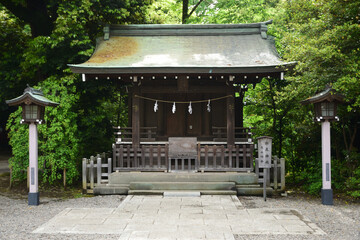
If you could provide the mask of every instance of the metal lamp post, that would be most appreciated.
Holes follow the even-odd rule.
[[[315,122],[321,122],[321,130],[322,152],[322,187],[321,192],[322,204],[327,205],[333,205],[333,192],[331,186],[331,150],[330,127],[330,121],[340,120],[336,115],[337,109],[337,104],[343,102],[343,96],[337,93],[328,86],[324,91],[301,102],[303,104],[314,104],[315,114]]]
[[[45,123],[44,116],[45,110],[45,106],[56,106],[60,103],[53,102],[46,98],[44,96],[43,92],[35,89],[28,86],[24,91],[22,95],[16,98],[5,101],[10,106],[22,106],[22,120],[19,122],[22,124],[29,124],[29,154],[30,184],[28,198],[28,205],[39,205],[38,177],[38,137],[37,124]]]

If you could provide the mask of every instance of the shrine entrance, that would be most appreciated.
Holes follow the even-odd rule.
[[[188,104],[181,103],[179,104],[175,104],[175,110],[173,104],[167,104],[165,109],[166,117],[165,136],[170,137],[194,137],[203,136],[207,134],[202,132],[202,127],[205,129],[210,129],[209,122],[202,124],[205,118],[210,119],[210,113],[204,111],[202,103],[195,103],[190,105]],[[176,98],[176,102],[190,101],[186,99],[196,99],[196,97],[188,96],[184,97],[180,97]],[[171,99],[175,99],[173,95]]]

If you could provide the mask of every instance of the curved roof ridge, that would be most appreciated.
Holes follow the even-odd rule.
[[[242,35],[261,34],[262,38],[267,39],[267,25],[272,23],[272,20],[257,23],[235,24],[145,24],[123,25],[116,24],[104,26],[104,40],[108,40],[112,36],[197,36],[238,35]]]
[[[194,29],[215,28],[238,28],[245,27],[243,28],[250,27],[260,27],[260,25],[265,25],[272,24],[273,20],[272,19],[264,22],[250,23],[228,24],[131,24],[127,25],[121,24],[109,24],[104,27],[110,27],[110,29],[125,29],[129,30],[134,29],[174,29],[172,28],[179,29]]]

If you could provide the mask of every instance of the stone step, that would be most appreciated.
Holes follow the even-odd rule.
[[[109,184],[129,184],[132,182],[235,182],[235,184],[257,184],[258,178],[255,173],[244,173],[224,172],[186,173],[175,173],[153,172],[115,172],[109,175]]]
[[[94,187],[93,194],[96,195],[124,195],[128,194],[129,187],[123,186],[110,186],[103,184]]]
[[[259,184],[242,184],[240,185],[236,185],[236,188],[258,188],[262,186]]]
[[[128,193],[128,195],[162,195],[165,193],[163,192],[169,193],[174,192],[178,193],[181,191],[176,190],[170,191],[172,190],[129,190]],[[237,193],[236,191],[228,190],[214,190],[216,191],[210,190],[194,190],[192,191],[186,190],[185,193],[193,192],[195,193],[200,192],[201,195],[237,195]]]
[[[244,187],[240,188],[237,188],[237,195],[240,196],[262,196],[263,194],[263,187],[255,187],[257,188],[249,187]],[[267,187],[266,190],[267,195],[269,195],[269,196],[273,194],[273,189],[271,187]]]
[[[235,183],[233,182],[131,182],[129,188],[131,190],[200,190],[198,189],[214,191],[215,190],[235,190]]]

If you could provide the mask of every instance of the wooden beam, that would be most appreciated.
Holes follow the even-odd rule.
[[[177,82],[177,89],[178,91],[182,91],[184,92],[189,90],[189,79],[184,75],[182,75],[178,77]]]
[[[182,90],[182,91],[177,88],[178,87],[174,87],[150,86],[142,86],[141,88],[141,92],[144,93],[163,93],[172,94],[181,92],[192,93],[220,93],[226,94],[226,89],[222,86],[205,86],[201,87],[199,86],[193,86],[187,90],[186,91]]]
[[[140,100],[137,96],[136,98],[135,95],[140,95],[140,91],[139,87],[137,83],[134,83],[132,94],[132,142],[134,147],[139,147],[140,143]],[[134,77],[137,81],[137,77],[135,75]]]
[[[227,144],[230,145],[234,145],[235,139],[235,112],[234,114],[235,109],[234,102],[234,88],[230,82],[229,85],[227,88],[227,94],[232,96],[227,98]]]

